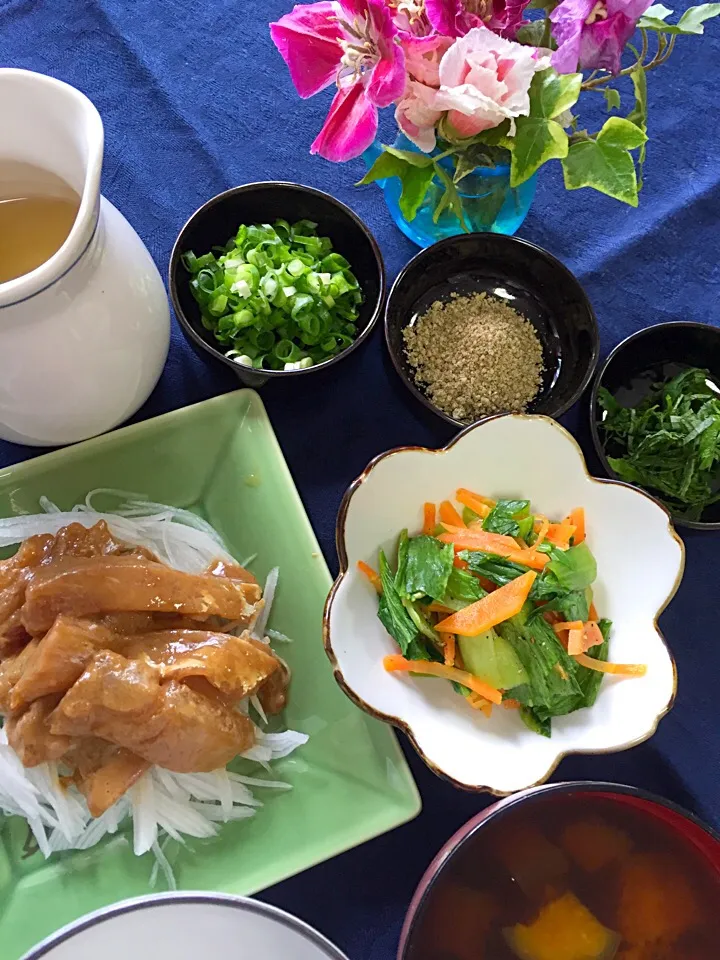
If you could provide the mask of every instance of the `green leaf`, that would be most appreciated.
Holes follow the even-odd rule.
[[[384,553],[380,550],[379,559],[379,571],[382,584],[383,592],[379,599],[378,616],[386,630],[396,641],[403,655],[407,652],[408,647],[416,638],[419,632],[405,608],[395,587],[394,578]]]
[[[704,33],[704,22],[720,15],[720,3],[707,3],[688,8],[682,15],[677,24],[667,24],[664,19],[673,12],[661,5],[648,8],[645,14],[638,22],[637,26],[670,35],[700,35]]]
[[[512,153],[510,184],[513,189],[527,180],[547,161],[555,158],[562,159],[568,155],[568,135],[555,120],[538,117],[518,117],[516,121],[516,131]]]
[[[570,145],[567,155],[562,160],[565,187],[569,190],[590,187],[635,207],[638,205],[638,188],[634,161],[628,150],[590,140],[583,140]]]
[[[477,578],[466,571],[453,567],[449,576],[446,595],[442,601],[445,605],[461,608],[475,602],[486,595]]]
[[[413,151],[409,151],[398,149],[392,146],[384,146],[384,152],[399,159],[404,161],[412,166],[423,168],[433,166],[433,157],[428,154]]]
[[[528,4],[526,9],[530,10],[535,9],[542,9],[551,12],[559,4],[560,0],[530,0],[530,3]]]
[[[515,537],[519,536],[520,530],[518,520],[527,515],[530,503],[528,500],[499,500],[484,520],[482,526],[486,531]]]
[[[453,568],[454,552],[452,544],[443,544],[433,537],[425,535],[410,538],[405,571],[405,595],[413,600],[423,596],[429,596],[440,602],[446,593],[449,577]]]
[[[466,232],[470,232],[469,228],[465,219],[462,200],[454,182],[452,178],[439,164],[435,164],[435,172],[444,185],[444,191],[433,215],[433,221],[437,223],[442,213],[447,209],[451,211],[458,219],[462,228]]]
[[[707,20],[714,18],[720,15],[720,3],[708,3],[689,8],[685,11],[678,22],[677,27],[680,32],[686,34],[703,34],[704,30],[703,25]]]
[[[435,172],[432,159],[424,155],[414,154],[409,151],[398,151],[386,147],[363,178],[357,185],[363,185],[395,176],[401,180],[402,188],[399,204],[403,216],[409,221],[413,220],[426,195]],[[420,157],[424,162],[420,165],[406,158]],[[408,156],[397,156],[404,153]]]
[[[545,32],[545,23],[544,19],[539,19],[523,25],[517,32],[516,39],[519,43],[536,47],[541,45]]]
[[[552,67],[535,74],[529,89],[530,107],[530,117],[542,117],[548,119],[554,119],[575,104],[580,94],[582,79],[582,73],[560,75]]]
[[[610,112],[614,109],[620,109],[621,103],[619,91],[612,87],[606,87],[604,90],[604,95],[606,102],[608,112]]]
[[[645,68],[637,65],[630,73],[635,95],[635,106],[626,119],[637,125],[643,132],[647,134],[647,80]],[[642,188],[642,176],[647,147],[643,144],[638,155],[638,190]]]
[[[648,17],[664,21],[667,17],[673,13],[673,10],[666,7],[662,4],[656,4],[649,7],[645,12],[638,25],[642,27],[642,21],[644,17]]]
[[[647,134],[630,120],[618,117],[610,117],[596,136],[599,144],[630,150],[640,148],[647,140]]]
[[[565,550],[553,550],[551,561],[547,565],[547,570],[554,574],[563,589],[569,591],[583,591],[593,583],[597,575],[597,566],[594,556],[585,542]]]

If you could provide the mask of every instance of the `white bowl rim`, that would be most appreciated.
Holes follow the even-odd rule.
[[[264,916],[296,932],[319,948],[329,960],[348,960],[347,956],[327,938],[304,921],[277,907],[249,897],[205,891],[175,891],[126,899],[94,911],[62,927],[39,943],[23,956],[20,960],[40,960],[48,955],[51,950],[82,932],[107,920],[130,913],[167,905],[182,904],[212,904],[237,909],[239,913],[252,913]]]
[[[323,643],[337,683],[350,700],[369,715],[402,731],[407,737],[416,752],[431,771],[460,790],[473,793],[487,793],[498,798],[511,797],[520,791],[499,791],[485,784],[469,784],[452,777],[428,757],[419,745],[410,724],[399,717],[387,714],[371,706],[358,696],[345,679],[332,646],[330,626],[330,614],[338,589],[348,573],[348,559],[345,541],[345,524],[353,495],[369,477],[377,464],[388,457],[407,452],[421,452],[440,455],[447,452],[471,433],[492,421],[504,419],[543,421],[559,432],[575,448],[588,481],[596,484],[624,487],[649,500],[666,515],[669,534],[680,546],[680,564],[673,586],[653,617],[653,623],[658,637],[665,649],[671,664],[673,676],[672,694],[662,711],[656,716],[646,732],[634,740],[611,747],[584,749],[577,747],[560,752],[543,776],[535,783],[526,785],[522,790],[534,789],[546,784],[564,758],[573,755],[595,755],[619,753],[637,746],[652,738],[660,722],[673,708],[677,695],[678,676],[675,659],[664,635],[658,625],[659,618],[677,593],[684,574],[686,559],[685,544],[674,527],[671,515],[665,506],[641,488],[617,479],[596,477],[589,472],[583,451],[575,437],[557,421],[548,416],[536,414],[496,414],[472,424],[460,431],[445,445],[438,448],[410,445],[393,448],[374,457],[359,476],[349,485],[342,499],[336,522],[336,546],[339,563],[339,573],[330,590],[323,613]]]

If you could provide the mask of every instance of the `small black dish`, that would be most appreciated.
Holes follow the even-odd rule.
[[[308,375],[336,364],[353,352],[370,334],[381,312],[385,294],[385,272],[382,257],[376,241],[361,219],[347,206],[324,192],[304,185],[281,182],[256,182],[233,188],[209,200],[192,215],[180,232],[171,254],[168,283],[173,308],[184,333],[199,355],[208,354],[231,368],[247,386],[259,386],[271,379]],[[188,274],[181,260],[182,254],[190,250],[199,255],[227,242],[237,231],[241,224],[270,223],[277,219],[284,219],[290,222],[306,219],[317,222],[319,234],[330,237],[334,249],[348,260],[364,294],[364,299],[357,322],[358,334],[354,342],[339,354],[319,364],[297,370],[253,370],[225,356],[225,349],[202,324],[200,309],[191,292]]]
[[[385,332],[387,347],[396,370],[412,394],[429,409],[449,423],[462,427],[469,426],[441,411],[415,383],[404,349],[403,331],[415,318],[424,314],[435,301],[447,299],[453,293],[468,295],[484,292],[504,299],[534,325],[543,348],[544,372],[541,390],[527,412],[558,418],[577,401],[593,375],[599,355],[599,336],[596,318],[587,296],[576,278],[561,262],[540,247],[516,237],[490,233],[475,233],[447,238],[422,251],[409,262],[393,284],[386,307]]]
[[[676,321],[651,326],[641,330],[622,341],[610,354],[597,373],[590,397],[590,427],[594,445],[604,470],[611,478],[619,479],[609,465],[598,427],[602,414],[597,398],[600,387],[606,387],[614,397],[619,393],[619,402],[637,405],[654,381],[676,374],[688,366],[708,369],[714,378],[720,382],[720,329],[703,323]],[[702,530],[720,529],[720,501],[706,508],[699,521],[689,520],[673,513],[673,521],[679,526]],[[651,376],[652,371],[660,376]]]

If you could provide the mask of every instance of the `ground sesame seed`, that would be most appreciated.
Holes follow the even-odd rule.
[[[442,411],[459,420],[470,423],[482,417],[501,412],[522,413],[537,395],[542,383],[542,346],[534,326],[507,303],[482,292],[467,296],[452,295],[450,300],[434,302],[425,314],[403,331],[406,353],[416,383]]]

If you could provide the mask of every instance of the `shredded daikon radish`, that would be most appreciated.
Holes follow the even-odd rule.
[[[57,763],[25,768],[7,741],[5,732],[0,726],[0,813],[25,817],[45,858],[60,850],[87,850],[132,820],[134,850],[137,855],[152,851],[156,859],[152,881],[162,872],[172,890],[176,882],[160,836],[183,840],[184,836],[207,838],[214,836],[222,823],[252,817],[261,804],[249,787],[286,790],[292,786],[282,781],[245,776],[222,768],[211,773],[179,774],[153,767],[101,817],[93,818],[81,793],[74,785],[62,786]],[[88,528],[103,520],[117,539],[148,549],[163,562],[184,572],[201,573],[217,560],[236,563],[216,531],[206,521],[186,510],[143,499],[139,494],[98,487],[70,511],[63,511],[45,496],[39,501],[44,513],[0,519],[0,548],[15,545],[32,536],[57,533],[61,528],[75,522]],[[271,761],[283,758],[308,741],[307,735],[294,731],[266,733],[256,727],[256,744],[242,756],[268,769]],[[266,642],[265,632],[278,579],[277,567],[268,574],[264,592],[265,604],[252,633]],[[99,496],[115,496],[120,502],[115,512],[100,512],[93,507]],[[259,700],[251,698],[261,720],[267,722]],[[267,631],[278,639],[289,639],[277,631]],[[246,700],[237,707],[247,713]],[[255,555],[242,562],[247,567]]]

